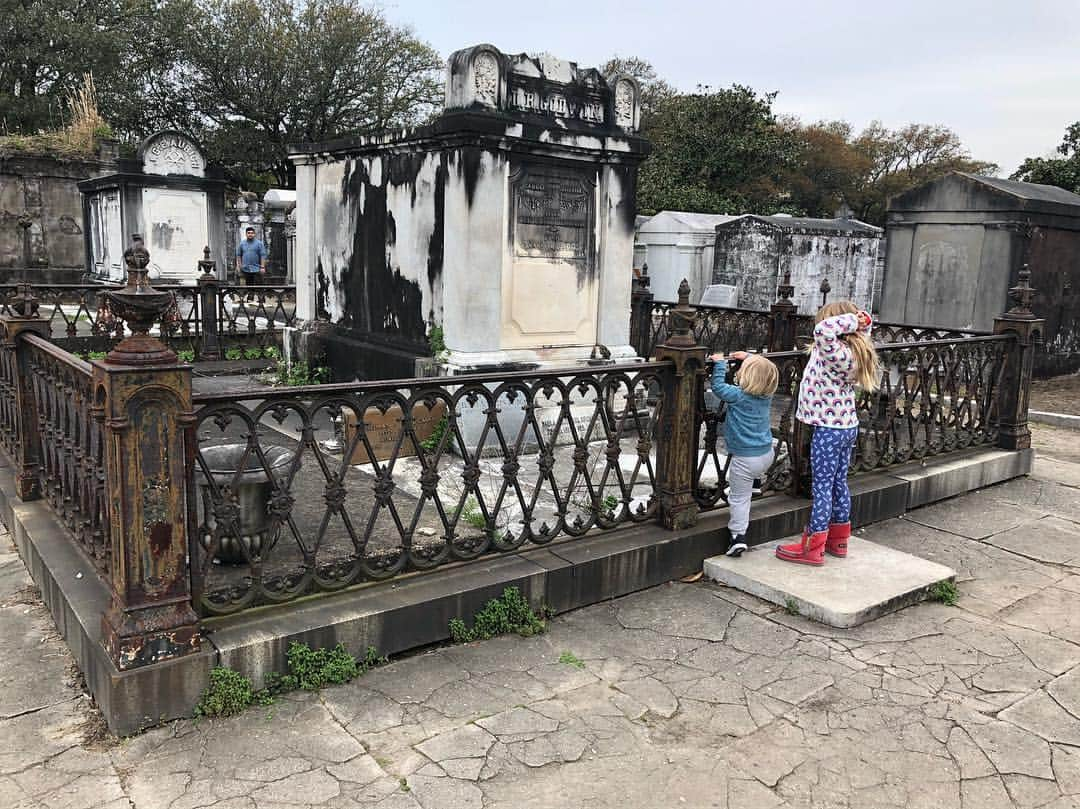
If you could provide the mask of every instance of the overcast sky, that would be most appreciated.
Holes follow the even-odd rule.
[[[1080,0],[914,0],[886,3],[781,0],[726,2],[578,0],[384,0],[383,8],[393,21],[410,25],[445,57],[458,48],[487,41],[506,52],[546,52],[592,67],[615,55],[636,55],[651,61],[661,76],[684,91],[703,83],[719,87],[741,82],[760,91],[779,91],[774,109],[810,120],[842,118],[860,128],[875,118],[894,128],[910,122],[945,124],[955,130],[976,158],[997,162],[1008,176],[1026,156],[1050,154],[1061,140],[1066,126],[1080,118]]]

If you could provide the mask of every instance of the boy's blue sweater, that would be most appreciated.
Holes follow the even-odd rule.
[[[726,384],[727,362],[722,360],[715,362],[712,379],[712,389],[714,394],[728,405],[724,425],[724,438],[730,455],[752,457],[763,455],[773,449],[773,439],[770,420],[771,396],[751,396],[736,385]]]

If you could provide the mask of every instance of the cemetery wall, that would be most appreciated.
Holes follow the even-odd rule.
[[[45,155],[0,155],[0,283],[24,277],[38,283],[77,283],[84,273],[86,252],[82,199],[78,186],[79,182],[112,171],[114,164],[107,151],[103,159],[72,160]]]

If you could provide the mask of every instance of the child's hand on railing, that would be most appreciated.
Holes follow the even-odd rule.
[[[871,315],[865,311],[861,310],[857,313],[858,325],[858,331],[868,331],[870,328],[873,322]]]
[[[725,357],[723,353],[712,353],[707,359],[712,362],[724,361]]]
[[[747,352],[743,351],[735,351],[730,355],[732,359],[738,361],[743,361],[748,357]]]

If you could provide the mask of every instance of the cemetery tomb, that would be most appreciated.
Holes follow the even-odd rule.
[[[199,275],[196,262],[207,244],[221,271],[225,267],[226,253],[224,241],[224,180],[220,172],[209,166],[199,146],[184,134],[163,130],[148,137],[140,146],[135,160],[117,159],[115,172],[79,183],[83,198],[83,215],[89,230],[86,273],[103,281],[122,282],[126,276],[122,255],[125,235],[134,232],[145,233],[151,255],[150,276],[168,283],[194,283]]]
[[[801,314],[813,314],[822,304],[821,282],[828,281],[828,301],[847,299],[866,309],[871,310],[881,229],[851,218],[817,219],[779,215],[771,216],[750,215],[716,225],[712,283],[734,285],[737,289],[737,307],[767,312],[777,297],[778,288],[787,272],[794,290],[792,300]]]
[[[447,350],[438,362],[440,374],[584,364],[599,352],[614,361],[636,357],[628,342],[637,166],[649,150],[638,134],[639,89],[630,77],[605,77],[596,70],[548,56],[507,55],[487,44],[455,52],[448,61],[445,109],[432,124],[416,129],[295,147],[291,156],[297,171],[295,263],[299,315],[305,323],[293,337],[301,354],[326,356],[336,379],[412,377],[418,357],[430,356],[429,333],[440,327]]]

